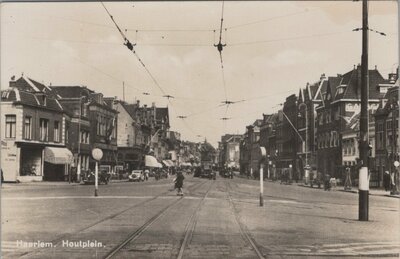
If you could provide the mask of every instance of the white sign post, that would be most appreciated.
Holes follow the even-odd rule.
[[[261,160],[260,169],[260,204],[261,208],[263,205],[263,179],[264,181],[263,172],[263,164],[265,160],[266,156],[266,149],[264,147],[260,147]]]
[[[98,196],[98,161],[100,161],[103,156],[103,154],[102,150],[98,148],[94,148],[92,151],[92,157],[96,160],[95,169],[95,189],[94,196]]]

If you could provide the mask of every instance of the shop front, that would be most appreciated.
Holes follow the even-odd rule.
[[[64,181],[69,171],[70,166],[74,161],[73,155],[69,149],[62,147],[45,147],[44,152],[44,161],[43,180],[48,181]]]

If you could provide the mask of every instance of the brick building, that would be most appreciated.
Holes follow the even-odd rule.
[[[384,101],[382,101],[375,115],[375,124],[376,132],[375,136],[376,146],[375,154],[376,152],[375,168],[376,178],[381,187],[383,184],[383,175],[385,171],[394,172],[397,174],[397,179],[399,178],[398,168],[394,167],[394,162],[399,160],[399,140],[398,136],[399,132],[399,98],[398,94],[399,90],[399,81],[397,78],[396,86],[388,89],[385,95]],[[392,80],[386,83],[393,85],[397,77],[393,75]],[[390,74],[388,78],[391,78]]]
[[[326,93],[323,97],[322,103],[316,108],[317,116],[316,120],[317,126],[317,170],[323,174],[327,174],[338,179],[343,179],[344,168],[350,164],[344,164],[343,155],[342,136],[346,131],[347,124],[360,112],[361,80],[361,67],[358,66],[343,75],[339,75],[335,77],[329,77],[327,87]],[[369,110],[373,113],[377,109],[381,99],[385,96],[379,85],[385,81],[377,69],[369,70]],[[374,136],[370,138],[370,143],[373,143]],[[351,166],[355,166],[355,162],[351,162]],[[353,138],[352,141],[358,140]]]
[[[51,88],[58,97],[58,99],[66,110],[72,111],[71,125],[72,127],[69,131],[70,144],[72,149],[72,143],[78,143],[73,147],[74,157],[77,157],[76,165],[84,170],[89,169],[93,170],[95,166],[95,161],[91,156],[91,150],[95,148],[100,148],[103,152],[103,157],[100,162],[101,167],[109,171],[114,171],[117,164],[117,142],[116,137],[118,120],[117,119],[117,111],[113,108],[111,103],[106,101],[101,93],[97,93],[84,86],[51,86]]]

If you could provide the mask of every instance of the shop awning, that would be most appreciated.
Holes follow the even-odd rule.
[[[171,167],[175,166],[174,162],[171,160],[167,160],[168,164],[169,163]]]
[[[145,166],[150,167],[161,168],[162,166],[157,160],[155,157],[148,155],[146,155],[145,158]]]
[[[171,167],[171,165],[168,160],[163,160],[162,162],[165,166],[170,167]]]
[[[66,148],[52,147],[45,147],[44,152],[44,161],[54,164],[69,164],[73,163],[73,155],[70,150]]]

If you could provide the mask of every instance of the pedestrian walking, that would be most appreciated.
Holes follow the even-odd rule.
[[[351,172],[349,167],[347,167],[346,170],[345,175],[346,173],[345,177],[344,190],[351,190],[352,188],[351,176]]]
[[[324,190],[326,190],[330,191],[331,189],[331,184],[330,180],[331,178],[329,174],[326,174],[325,177],[324,186]]]
[[[390,191],[390,187],[391,181],[389,171],[386,170],[383,176],[383,183],[385,190],[386,191]]]
[[[175,189],[177,189],[177,195],[183,196],[183,182],[185,178],[180,170],[177,174],[177,176],[175,180]]]

